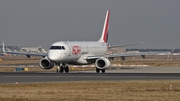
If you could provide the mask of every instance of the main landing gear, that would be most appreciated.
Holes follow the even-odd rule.
[[[100,71],[103,73],[105,73],[105,69],[102,69],[96,68],[96,73],[100,73]]]
[[[67,74],[69,71],[69,67],[64,63],[60,64],[59,63],[56,71],[58,73],[63,73],[65,71]]]

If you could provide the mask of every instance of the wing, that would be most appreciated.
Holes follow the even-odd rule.
[[[2,48],[3,52],[4,55],[4,53],[9,54],[13,54],[26,55],[29,59],[31,55],[32,56],[39,56],[46,57],[47,55],[47,53],[43,54],[39,53],[35,53],[23,52],[15,52],[5,51],[4,41],[3,43],[3,50]]]
[[[84,59],[90,60],[97,59],[101,57],[112,58],[122,58],[124,61],[126,56],[127,57],[140,56],[144,58],[145,58],[146,55],[168,55],[172,53],[168,51],[164,51],[160,52],[144,52],[134,53],[130,52],[132,53],[125,52],[127,53],[114,54],[106,55],[102,56],[104,55],[96,56],[88,56]]]
[[[31,56],[39,56],[46,57],[48,55],[46,54],[33,53],[23,52],[12,52],[6,51],[2,53],[13,54],[26,55],[29,59],[30,57]]]
[[[126,57],[137,56],[142,56],[144,59],[146,55],[165,55],[172,54],[168,51],[163,51],[165,52],[146,52],[132,53],[133,52],[130,53],[126,52],[128,53],[114,54],[110,54],[109,57],[110,58],[122,57]]]

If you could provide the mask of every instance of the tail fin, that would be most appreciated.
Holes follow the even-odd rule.
[[[103,29],[101,39],[100,37],[99,42],[107,42],[108,38],[109,27],[109,23],[110,11],[108,10],[106,14],[106,16]]]

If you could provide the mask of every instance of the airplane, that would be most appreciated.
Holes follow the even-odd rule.
[[[64,71],[67,73],[69,73],[69,66],[67,65],[84,65],[95,64],[96,69],[96,73],[101,73],[99,72],[105,73],[106,69],[110,67],[111,63],[110,60],[112,60],[114,58],[122,58],[124,61],[125,57],[134,56],[141,56],[145,59],[145,55],[151,55],[160,54],[156,52],[144,52],[129,54],[107,54],[108,52],[111,48],[127,46],[143,43],[143,42],[134,43],[111,46],[107,43],[108,39],[110,13],[109,9],[106,14],[104,25],[101,37],[100,38],[98,41],[76,41],[78,42],[72,41],[59,41],[52,44],[49,49],[47,53],[47,54],[32,53],[22,52],[13,52],[5,51],[4,41],[3,44],[3,51],[4,53],[13,54],[17,54],[26,55],[29,59],[31,55],[32,56],[40,56],[44,57],[40,60],[39,65],[42,69],[52,69],[56,64],[57,66],[57,73],[63,73]]]

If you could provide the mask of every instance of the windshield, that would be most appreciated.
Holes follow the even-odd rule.
[[[50,49],[57,50],[65,50],[65,47],[63,46],[51,46]]]

